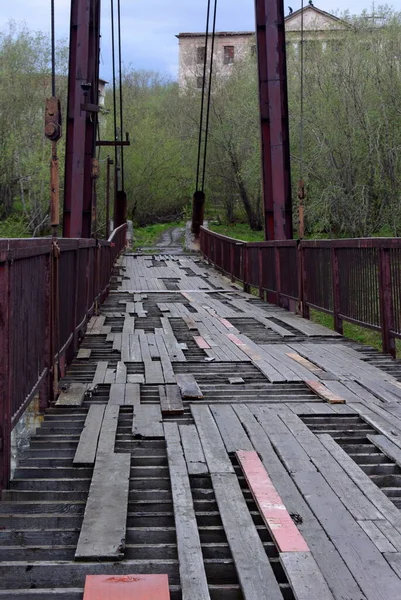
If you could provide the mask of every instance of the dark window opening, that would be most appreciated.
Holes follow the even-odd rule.
[[[232,64],[234,61],[234,46],[224,46],[224,64]]]
[[[197,63],[199,64],[203,64],[205,59],[205,46],[201,46],[203,47],[197,47]]]

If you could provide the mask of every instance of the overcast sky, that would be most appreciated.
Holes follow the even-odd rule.
[[[174,37],[178,32],[205,31],[206,0],[121,0],[123,59],[126,66],[131,65],[139,69],[156,70],[169,77],[176,78],[178,66],[178,40]],[[50,0],[0,0],[0,29],[4,29],[10,19],[24,23],[31,29],[50,32]],[[254,30],[254,0],[218,0],[218,30]],[[111,77],[110,22],[110,0],[103,0],[101,76],[107,79]],[[371,10],[372,2],[367,0],[321,0],[314,5],[328,12],[349,10],[354,14],[359,14],[364,9]],[[55,0],[57,37],[68,38],[69,26],[70,0]],[[300,0],[285,0],[285,11],[287,15],[289,5],[296,11],[300,6]]]

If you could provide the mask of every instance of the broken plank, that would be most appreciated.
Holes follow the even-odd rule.
[[[61,391],[55,406],[66,406],[79,407],[82,405],[88,385],[82,383],[76,382],[71,383],[66,391]]]
[[[176,423],[165,423],[164,427],[171,484],[176,532],[178,557],[182,598],[184,600],[210,600],[210,596],[206,577],[202,552],[189,478],[182,449],[178,427]]]
[[[345,404],[345,399],[336,393],[327,388],[325,385],[318,381],[312,380],[305,380],[305,384],[309,387],[309,389],[315,393],[321,398],[331,404]]]
[[[179,388],[177,385],[168,385],[164,386],[159,386],[159,391],[161,408],[162,414],[181,414],[184,412],[184,408]]]
[[[105,405],[95,405],[90,406],[84,425],[73,461],[73,466],[93,465],[95,461],[100,432],[105,410]]]
[[[131,405],[135,407],[140,404],[140,383],[127,383],[125,387],[125,391],[124,404],[127,405]]]
[[[148,575],[138,574],[132,574],[128,575],[87,575],[86,577],[83,600],[106,600],[111,597],[114,600],[146,600],[170,600],[170,595],[168,579],[168,575],[164,574],[152,574]]]
[[[124,556],[128,503],[129,483],[131,458],[130,454],[106,454],[97,456],[85,510],[82,526],[75,554],[75,560],[121,560]]]
[[[162,414],[159,404],[141,404],[136,406],[135,407],[132,432],[135,438],[162,438],[164,435],[162,421]]]
[[[233,409],[230,405],[224,404],[219,405],[215,404],[209,406],[215,420],[228,453],[233,453],[239,450],[253,450],[253,446],[248,437],[241,423]]]
[[[117,405],[111,406],[107,404],[105,411],[101,429],[100,432],[97,454],[109,454],[114,452],[119,413],[119,406]]]
[[[178,385],[181,391],[182,398],[197,399],[203,399],[203,394],[198,385],[194,376],[190,374],[177,374],[176,377]]]
[[[367,438],[388,457],[396,463],[401,468],[401,449],[389,440],[383,435],[378,435],[368,434]]]
[[[110,389],[109,400],[108,405],[124,405],[125,401],[125,384],[119,383],[111,384]]]
[[[90,358],[91,353],[91,349],[84,348],[80,348],[79,350],[76,358],[79,359],[86,359]]]
[[[108,361],[98,361],[97,365],[94,377],[93,376],[92,387],[104,383],[104,382],[106,375],[108,365]]]
[[[197,430],[195,425],[179,425],[179,430],[184,453],[189,475],[196,475],[207,474],[208,470],[204,454]]]
[[[211,473],[213,488],[225,532],[234,562],[243,595],[246,600],[260,600],[267,597],[271,600],[282,600],[282,595],[268,558],[246,503],[236,475],[231,473]],[[268,589],[268,596],[265,595]]]
[[[127,368],[124,362],[118,360],[116,372],[115,381],[118,384],[125,384],[127,380]]]

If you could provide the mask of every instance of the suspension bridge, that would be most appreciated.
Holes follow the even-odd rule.
[[[0,487],[0,598],[70,600],[136,599],[143,600],[401,600],[401,363],[396,358],[396,339],[401,337],[401,244],[400,239],[292,240],[285,69],[284,20],[282,2],[256,0],[266,242],[248,243],[218,235],[202,227],[203,189],[196,189],[192,227],[199,236],[200,251],[194,254],[160,248],[153,254],[137,254],[128,247],[123,165],[122,103],[115,94],[115,140],[97,140],[97,90],[100,23],[100,0],[72,0],[67,150],[63,237],[58,237],[58,104],[55,94],[46,115],[46,134],[52,142],[52,238],[0,240]],[[91,238],[96,215],[96,147],[101,143],[115,147],[114,228],[108,240]],[[343,337],[343,322],[357,323],[382,333],[383,353]],[[23,452],[14,456],[13,443],[34,402],[38,406],[41,422]],[[308,314],[314,308],[334,316],[334,331],[311,322]],[[117,61],[122,49],[117,35]],[[205,178],[198,162],[198,179]]]

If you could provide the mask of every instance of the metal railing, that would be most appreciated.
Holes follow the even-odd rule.
[[[64,375],[66,365],[72,358],[84,333],[87,321],[107,295],[115,259],[125,247],[126,223],[114,231],[108,242],[91,239],[61,239],[41,238],[0,240],[0,489],[8,483],[10,472],[10,455],[11,431],[34,396],[39,392],[41,409],[47,408],[54,398],[59,375]]]
[[[260,297],[280,306],[300,313],[307,319],[311,308],[333,315],[335,330],[342,334],[344,321],[352,323],[381,332],[383,349],[395,357],[396,351],[395,338],[401,338],[401,238],[374,238],[308,241],[281,241],[248,243],[214,233],[202,227],[200,238],[201,252],[212,264],[234,280],[242,282],[245,291],[258,288]]]

